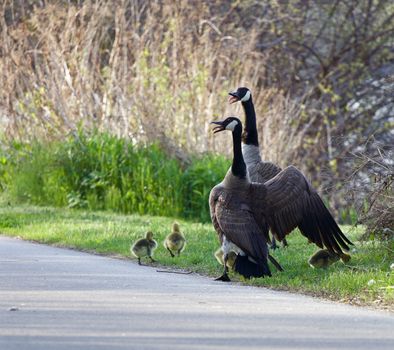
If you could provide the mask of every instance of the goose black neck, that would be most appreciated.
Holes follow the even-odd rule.
[[[251,97],[248,101],[242,102],[242,104],[245,114],[245,124],[244,131],[242,135],[242,140],[244,144],[257,146],[259,145],[258,140],[258,136],[256,124],[256,116],[254,107]]]
[[[242,179],[242,178],[246,178],[246,166],[242,153],[241,141],[242,139],[242,128],[240,125],[236,127],[232,133],[233,137],[233,160],[231,170],[234,176],[236,176]]]

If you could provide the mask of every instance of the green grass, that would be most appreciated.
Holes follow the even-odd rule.
[[[0,210],[0,232],[6,235],[19,237],[29,240],[104,254],[121,256],[130,258],[129,248],[132,241],[143,236],[147,230],[152,230],[159,245],[154,257],[161,266],[171,266],[212,276],[219,275],[222,270],[214,258],[213,253],[219,244],[211,224],[204,224],[178,220],[187,240],[186,249],[180,257],[171,258],[161,243],[169,232],[174,218],[133,215],[123,215],[107,212],[95,212],[71,209],[61,209],[25,206],[16,207],[2,206]],[[356,243],[350,263],[346,266],[340,261],[326,270],[311,269],[307,263],[308,258],[317,248],[309,243],[296,231],[289,236],[289,247],[280,249],[272,253],[286,270],[280,274],[271,266],[273,273],[271,278],[244,280],[233,274],[232,279],[246,284],[300,292],[355,304],[372,305],[394,309],[394,271],[390,271],[390,265],[394,262],[393,243],[367,242],[359,242],[358,238],[362,231],[345,225],[342,230]],[[371,285],[367,285],[370,280],[376,281]]]

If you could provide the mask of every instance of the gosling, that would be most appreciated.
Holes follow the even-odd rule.
[[[176,252],[179,257],[180,253],[184,250],[186,243],[185,237],[183,235],[180,231],[180,227],[178,223],[174,222],[172,226],[172,233],[167,236],[164,242],[164,246],[169,252],[172,258],[173,257],[175,256]]]
[[[228,268],[233,270],[233,267],[235,263],[237,256],[237,255],[234,251],[230,251],[228,255],[227,266]],[[223,256],[224,254],[222,248],[220,247],[214,254],[218,262],[222,265],[224,265],[224,261]],[[268,253],[268,258],[273,265],[275,266],[278,271],[283,271],[283,269],[279,263],[269,254]],[[256,263],[253,259],[249,257],[249,261]]]
[[[146,257],[150,258],[151,262],[155,262],[155,261],[152,256],[153,255],[153,251],[157,248],[157,243],[153,238],[153,234],[150,230],[146,234],[145,238],[137,240],[131,247],[130,250],[133,255],[138,258],[138,264],[141,265],[141,259],[142,257]]]
[[[336,262],[340,259],[344,262],[348,262],[351,258],[350,255],[344,253],[340,254],[328,251],[327,249],[321,249],[323,250],[319,250],[312,255],[308,261],[309,265],[313,268],[323,268],[325,269]]]
[[[234,251],[231,251],[228,253],[227,262],[226,264],[228,268],[232,270],[234,266],[237,255]],[[224,265],[224,260],[223,258],[224,254],[222,249],[220,246],[219,250],[218,248],[214,254],[215,257],[219,263],[219,264]]]

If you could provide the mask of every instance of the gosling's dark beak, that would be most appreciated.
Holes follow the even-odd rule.
[[[223,125],[223,122],[217,121],[212,121],[211,124],[219,125],[217,126],[212,129],[214,133],[217,133],[222,131],[226,129],[225,128]]]
[[[237,94],[237,91],[232,91],[234,92],[229,92],[229,96],[230,95],[228,99],[228,102],[231,104],[239,101],[240,99]]]

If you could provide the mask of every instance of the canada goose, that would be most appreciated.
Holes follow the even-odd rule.
[[[235,271],[247,277],[260,277],[265,275],[271,276],[267,261],[268,249],[265,235],[260,224],[256,219],[256,215],[253,211],[253,200],[250,188],[252,185],[248,179],[246,165],[242,153],[241,145],[242,125],[238,118],[231,117],[221,122],[211,122],[217,125],[213,130],[215,134],[224,130],[228,130],[232,131],[233,139],[233,160],[232,165],[225,176],[223,181],[211,190],[209,200],[210,210],[212,222],[215,229],[219,236],[223,251],[224,271],[222,275],[216,280],[229,281],[227,261],[230,251],[236,252],[237,256],[234,266]],[[256,264],[249,261],[248,256],[255,260]]]
[[[237,255],[234,251],[230,251],[227,256],[227,266],[229,269],[233,269]],[[217,249],[214,254],[215,257],[219,263],[219,264],[224,265],[224,253],[222,248],[221,247]]]
[[[312,255],[308,261],[309,265],[313,268],[326,268],[340,259],[345,262],[347,262],[351,259],[350,255],[344,253],[340,254],[332,252],[326,249],[321,249],[316,252]]]
[[[259,146],[258,133],[256,123],[256,116],[251,91],[245,87],[240,87],[236,90],[229,93],[229,100],[230,104],[240,101],[244,110],[245,120],[245,125],[242,137],[242,150],[247,168],[249,173],[250,180],[253,182],[263,183],[269,180],[278,174],[282,169],[274,163],[262,161]],[[271,249],[275,249],[278,248],[276,242],[275,237],[272,237],[271,244]],[[282,241],[283,247],[289,246],[285,237]]]
[[[172,233],[167,236],[164,242],[164,246],[169,252],[172,258],[173,257],[175,256],[175,252],[179,256],[181,251],[185,248],[186,242],[185,238],[181,232],[180,233],[180,228],[178,223],[174,221],[172,228]]]
[[[137,240],[131,247],[130,250],[133,255],[138,258],[138,264],[141,265],[141,263],[140,259],[143,257],[149,257],[152,262],[156,261],[152,258],[153,252],[157,247],[157,243],[153,238],[153,234],[150,230],[146,234],[145,238]]]
[[[245,87],[241,87],[234,91],[229,93],[229,102],[234,103],[240,100],[244,110],[245,118],[245,124],[242,136],[242,152],[248,171],[250,179],[253,182],[263,183],[269,180],[278,174],[282,169],[274,163],[262,161],[260,153],[257,128],[256,123],[256,117],[251,91]]]
[[[218,125],[212,130],[216,133],[225,130],[231,130],[233,137],[233,162],[223,181],[211,190],[209,201],[211,217],[213,225],[219,236],[224,252],[224,261],[226,261],[228,252],[239,250],[234,269],[240,271],[238,257],[244,255],[249,256],[255,260],[259,269],[259,277],[266,275],[271,276],[267,263],[267,243],[269,228],[277,239],[281,240],[297,226],[304,236],[321,248],[325,247],[329,250],[339,254],[343,253],[341,248],[348,250],[348,244],[352,244],[342,232],[319,196],[301,172],[293,166],[287,167],[270,180],[264,183],[250,183],[241,148],[242,124],[238,118],[230,117],[222,121],[212,123]],[[223,275],[218,280],[229,280],[227,273],[227,266],[225,266]]]

